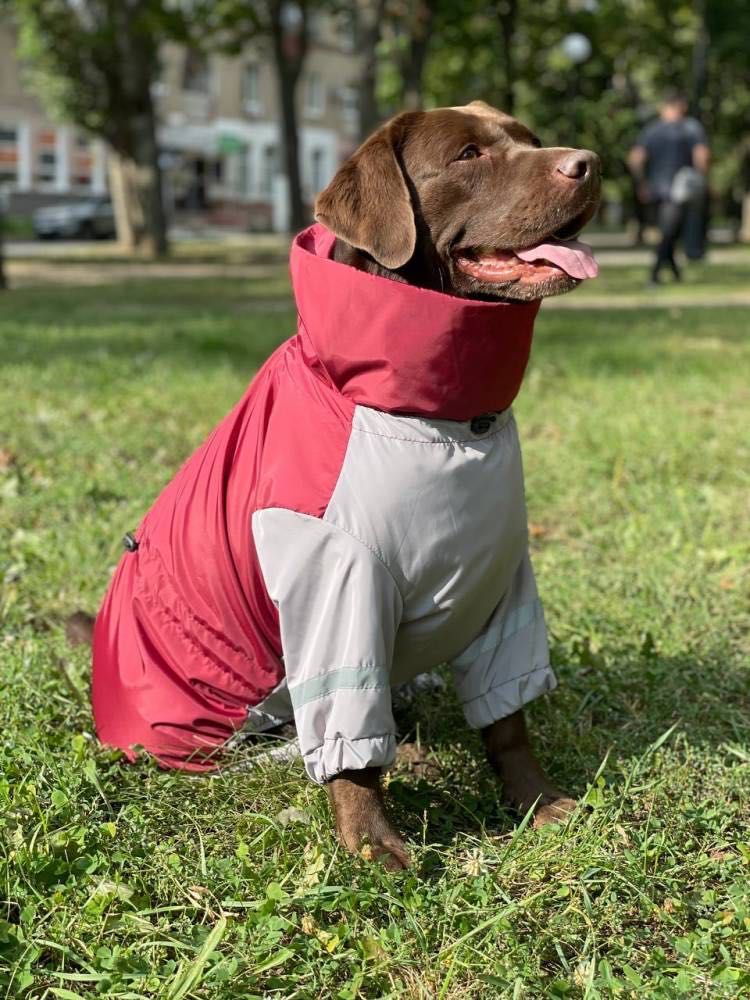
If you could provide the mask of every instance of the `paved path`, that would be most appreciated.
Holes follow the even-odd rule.
[[[95,286],[141,280],[249,279],[259,280],[279,278],[285,271],[284,255],[285,245],[276,236],[252,247],[273,255],[278,251],[280,262],[234,263],[208,259],[202,261],[179,257],[161,262],[138,261],[117,256],[112,245],[77,243],[10,244],[6,268],[11,287],[60,286]],[[709,286],[678,291],[672,287],[631,293],[597,294],[594,286],[585,293],[549,299],[545,309],[607,310],[615,307],[626,309],[649,308],[668,309],[686,307],[750,306],[750,248],[720,247],[712,250],[710,260],[714,264],[746,264],[748,269],[748,288],[714,293]],[[648,250],[599,250],[597,256],[604,270],[626,266],[644,267],[644,274],[651,255]],[[37,248],[33,256],[24,256],[29,247]]]
[[[750,288],[746,291],[740,291],[713,293],[708,289],[702,289],[693,293],[664,294],[658,289],[641,293],[616,293],[606,296],[588,295],[580,297],[574,294],[547,299],[544,306],[545,310],[551,309],[598,310],[654,308],[659,309],[702,308],[714,308],[728,306],[750,306]]]

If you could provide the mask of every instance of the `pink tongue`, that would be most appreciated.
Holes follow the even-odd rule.
[[[577,279],[583,279],[596,277],[599,269],[590,246],[578,240],[568,240],[540,244],[524,251],[514,251],[517,257],[527,262],[546,260],[562,269],[570,276]]]

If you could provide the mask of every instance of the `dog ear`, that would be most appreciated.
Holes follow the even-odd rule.
[[[355,247],[365,251],[386,268],[397,269],[407,263],[414,253],[416,242],[416,226],[409,192],[394,147],[396,131],[392,122],[373,133],[340,168],[328,186],[316,199],[314,217],[340,238]]]

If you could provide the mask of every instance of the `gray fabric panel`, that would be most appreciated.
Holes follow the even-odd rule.
[[[392,681],[399,684],[456,656],[480,633],[509,588],[528,545],[521,458],[515,421],[509,411],[498,416],[485,435],[473,435],[468,423],[396,416],[357,406],[344,466],[324,519],[370,544],[390,570],[403,595],[404,609],[394,649]]]
[[[549,666],[544,620],[529,559],[521,457],[516,427],[510,412],[498,416],[485,435],[472,434],[469,423],[400,417],[358,406],[340,477],[323,520],[286,510],[258,511],[253,517],[253,532],[266,587],[279,609],[285,663],[305,765],[313,781],[324,782],[344,768],[388,765],[396,750],[389,688],[450,660],[468,724],[483,727],[556,684]]]
[[[359,770],[368,767],[388,767],[395,761],[396,743],[394,735],[386,735],[355,740],[346,740],[338,738],[331,739],[304,756],[304,765],[310,778],[321,785],[345,770]]]
[[[329,756],[322,748],[330,746],[330,753],[343,759],[350,753],[335,747],[336,743],[394,734],[390,695],[390,669],[393,645],[402,609],[401,596],[390,573],[370,548],[346,532],[315,517],[277,508],[254,513],[252,525],[259,561],[269,595],[278,607],[285,668],[303,757],[307,761],[311,754],[316,762],[308,767],[314,780],[322,781],[331,776]]]
[[[367,752],[376,756],[391,746],[395,747],[395,724],[392,717],[390,689],[370,689],[354,690],[340,689],[330,696],[311,701],[294,712],[307,773],[317,782],[326,781],[336,773],[333,762],[339,759],[349,759],[354,752],[351,744],[357,744],[357,754],[361,757]],[[373,759],[372,766],[383,766],[392,762],[392,758]],[[369,741],[373,742],[371,751],[366,750]]]
[[[554,689],[558,683],[550,667],[541,667],[523,675],[518,676],[489,690],[484,694],[463,705],[463,711],[468,725],[475,729],[481,729],[502,718],[509,716],[529,702]]]
[[[285,676],[273,691],[257,705],[249,708],[247,718],[240,733],[261,733],[289,721],[293,718],[293,710],[287,684],[287,680]]]
[[[535,578],[529,557],[527,553],[518,567],[511,586],[481,633],[452,663],[455,683],[468,724],[478,728],[511,714],[538,694],[552,689],[556,682],[549,665],[549,655],[543,609],[537,595]]]

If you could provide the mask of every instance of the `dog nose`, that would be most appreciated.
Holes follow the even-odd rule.
[[[593,174],[598,167],[598,158],[596,154],[588,150],[576,150],[567,154],[558,164],[556,170],[568,178],[578,182],[585,180]]]

